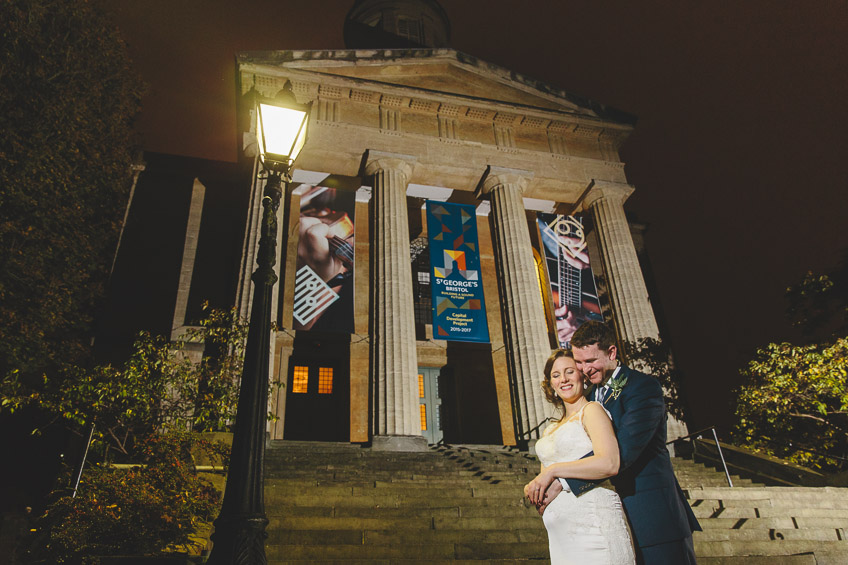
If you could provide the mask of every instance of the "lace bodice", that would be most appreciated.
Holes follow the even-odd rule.
[[[588,403],[570,420],[564,423],[556,422],[551,423],[543,432],[543,437],[536,442],[536,452],[542,464],[546,467],[554,463],[577,460],[593,450],[591,441],[583,425],[583,414]]]

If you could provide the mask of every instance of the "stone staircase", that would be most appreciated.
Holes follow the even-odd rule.
[[[469,562],[513,563],[547,560],[547,537],[542,521],[522,495],[522,488],[539,470],[537,459],[513,449],[496,446],[439,446],[424,452],[380,452],[344,443],[302,442],[274,442],[266,452],[266,511],[270,521],[266,549],[269,563],[455,563]],[[755,565],[848,564],[848,544],[843,530],[848,529],[848,489],[765,487],[734,476],[734,488],[728,488],[723,474],[687,460],[673,459],[676,472],[705,531],[695,534],[695,548],[701,564]]]

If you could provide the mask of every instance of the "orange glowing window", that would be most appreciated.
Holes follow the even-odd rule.
[[[292,393],[307,393],[308,385],[308,367],[304,366],[295,366],[293,374]]]
[[[419,398],[424,398],[424,379],[423,374],[419,374],[418,376],[418,380]]]
[[[333,390],[333,368],[319,367],[318,384],[318,394],[331,394]]]
[[[422,404],[421,404],[420,405],[420,410],[421,430],[426,432],[427,428],[426,407],[426,405]]]

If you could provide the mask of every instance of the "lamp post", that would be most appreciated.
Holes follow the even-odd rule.
[[[277,279],[273,269],[276,260],[277,212],[282,194],[282,181],[290,182],[290,170],[305,141],[310,106],[296,103],[288,83],[275,100],[259,101],[256,107],[260,160],[267,177],[262,201],[263,211],[256,269],[252,276],[254,291],[229,469],[221,512],[215,522],[214,545],[208,561],[209,565],[245,565],[266,564],[265,545],[267,519],[264,507],[264,456],[267,415],[272,292]]]

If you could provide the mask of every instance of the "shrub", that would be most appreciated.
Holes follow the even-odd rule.
[[[27,561],[69,564],[85,564],[94,556],[123,555],[153,555],[167,551],[181,550],[188,551],[203,544],[193,537],[217,514],[220,493],[208,480],[198,476],[190,459],[190,451],[200,449],[220,460],[224,448],[194,438],[188,433],[150,436],[139,443],[139,451],[143,464],[128,468],[117,468],[99,465],[87,471],[82,478],[76,497],[66,491],[57,496],[37,522],[22,557]]]

